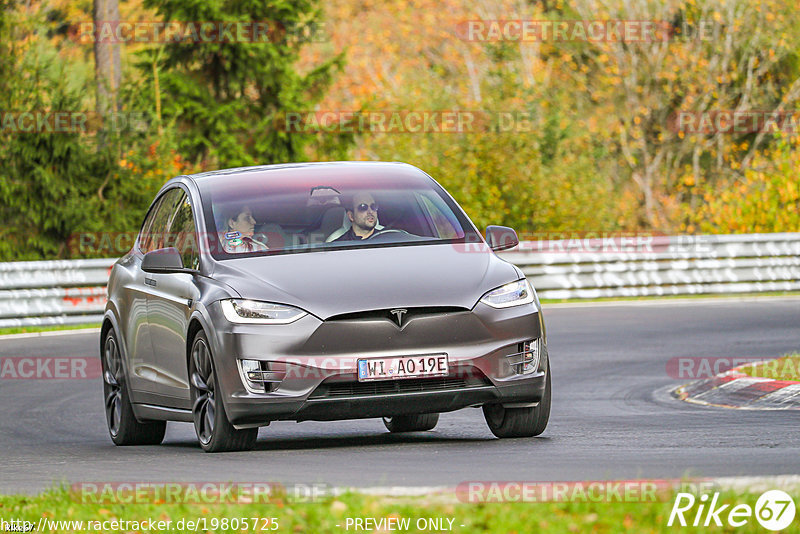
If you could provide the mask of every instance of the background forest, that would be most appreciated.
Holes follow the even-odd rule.
[[[145,210],[161,185],[174,175],[228,167],[293,161],[362,160],[406,161],[427,171],[451,192],[479,227],[503,223],[523,234],[548,235],[560,232],[738,233],[798,231],[800,219],[800,141],[791,131],[687,132],[674,128],[675,114],[725,111],[795,112],[800,94],[800,17],[794,0],[526,0],[409,0],[404,2],[349,0],[77,0],[26,1],[0,0],[0,219],[0,261],[117,255],[121,252],[74,247],[75,237],[85,232],[136,232]],[[506,129],[491,127],[464,133],[288,132],[279,124],[287,111],[355,111],[468,110],[525,118],[525,127]],[[280,21],[285,30],[269,42],[125,42],[100,46],[75,34],[77,26],[94,20],[138,21]],[[651,42],[468,40],[462,32],[464,20],[656,20],[668,25],[670,38]],[[76,132],[20,131],[8,120],[23,112],[92,112],[100,126]]]

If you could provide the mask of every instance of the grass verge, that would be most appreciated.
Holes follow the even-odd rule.
[[[749,364],[739,369],[740,372],[749,376],[791,381],[800,381],[800,353],[793,353],[777,359],[765,362],[753,364]]]
[[[468,504],[451,498],[413,497],[393,498],[351,493],[322,499],[313,503],[297,503],[275,494],[256,504],[176,504],[168,503],[106,504],[86,503],[63,488],[32,496],[0,496],[0,518],[29,521],[34,530],[57,532],[170,532],[187,531],[208,532],[259,532],[330,533],[388,531],[380,528],[354,528],[353,520],[395,518],[408,521],[402,532],[430,532],[445,531],[470,533],[475,532],[522,533],[543,531],[557,533],[591,532],[602,533],[633,532],[637,533],[686,531],[691,532],[765,532],[753,515],[744,526],[733,528],[726,523],[728,511],[741,503],[755,509],[759,493],[739,493],[729,490],[721,492],[716,505],[730,504],[720,518],[725,526],[705,528],[666,526],[675,500],[671,494],[655,502],[573,502]],[[689,526],[695,520],[700,500],[683,515]],[[130,522],[163,521],[163,528],[148,529]],[[800,498],[800,491],[795,489],[789,493],[797,503]],[[114,520],[129,522],[115,527]],[[706,519],[704,510],[699,523]]]

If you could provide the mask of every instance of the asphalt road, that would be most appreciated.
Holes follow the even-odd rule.
[[[471,480],[550,481],[713,476],[800,474],[800,413],[739,411],[695,406],[669,398],[664,389],[682,382],[667,375],[666,364],[673,356],[721,356],[774,357],[800,349],[800,299],[739,302],[725,301],[545,309],[553,374],[553,406],[549,428],[539,439],[497,440],[490,433],[478,408],[443,414],[435,431],[391,436],[378,419],[335,422],[280,422],[261,429],[256,451],[210,455],[198,447],[191,424],[170,423],[163,446],[115,447],[109,439],[104,421],[100,380],[0,380],[0,492],[34,492],[59,482],[104,481],[190,482],[211,481],[272,482],[364,486],[449,486]],[[98,356],[97,334],[75,334],[0,341],[0,356]]]

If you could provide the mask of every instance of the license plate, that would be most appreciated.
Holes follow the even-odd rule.
[[[446,354],[423,355],[383,358],[358,359],[358,380],[362,381],[398,379],[448,375],[448,363]]]

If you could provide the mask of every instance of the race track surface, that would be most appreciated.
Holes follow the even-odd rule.
[[[260,430],[256,451],[208,455],[199,448],[191,424],[170,423],[163,446],[115,447],[108,437],[104,418],[101,380],[0,380],[0,492],[35,492],[59,482],[138,481],[142,482],[211,481],[322,483],[338,486],[450,486],[469,480],[553,481],[704,476],[800,474],[800,412],[739,411],[695,406],[669,398],[666,388],[686,382],[668,376],[666,362],[676,356],[718,356],[775,357],[800,349],[800,299],[663,303],[545,309],[554,387],[552,415],[547,431],[537,439],[495,440],[477,408],[442,415],[435,431],[390,436],[379,419],[317,423],[278,422]],[[33,338],[0,340],[0,356],[98,356],[98,334],[69,334]]]

